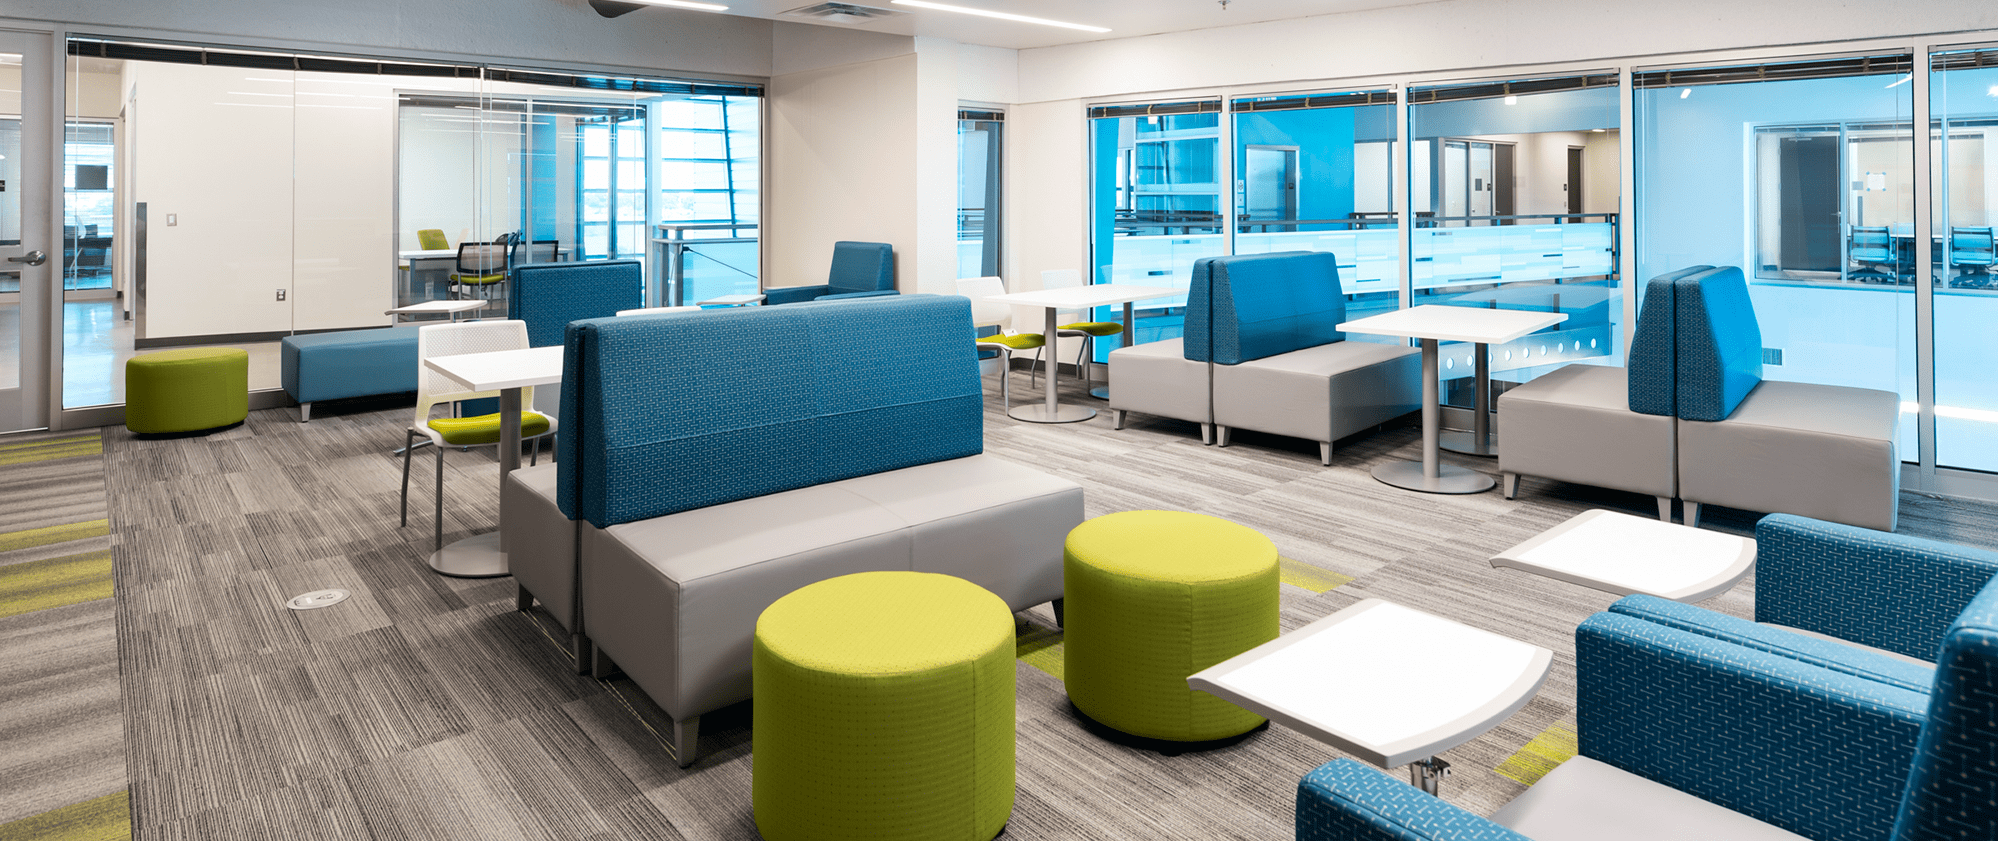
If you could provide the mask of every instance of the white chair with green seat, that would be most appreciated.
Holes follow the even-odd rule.
[[[442,513],[443,447],[497,445],[501,436],[501,415],[497,413],[472,417],[430,417],[433,406],[460,401],[499,397],[499,391],[467,392],[462,384],[422,364],[426,358],[530,348],[526,323],[518,320],[495,320],[423,326],[418,332],[418,393],[412,425],[407,429],[403,460],[401,525],[407,526],[407,501],[412,449],[429,444],[436,452],[435,542],[438,549],[443,547]],[[520,425],[521,439],[536,442],[530,464],[537,463],[541,440],[556,431],[555,418],[523,407]],[[521,406],[533,406],[533,387],[522,388]],[[419,432],[428,438],[424,442],[414,441]]]
[[[1083,346],[1078,358],[1078,366],[1081,370],[1086,392],[1093,391],[1093,367],[1090,363],[1093,357],[1093,343],[1095,338],[1116,335],[1123,331],[1124,325],[1117,322],[1080,321],[1058,325],[1057,338],[1084,338]],[[1042,289],[1047,290],[1082,286],[1080,271],[1073,269],[1052,269],[1042,271]],[[1057,320],[1070,316],[1068,311],[1057,314]],[[1076,311],[1086,317],[1089,313],[1085,311]]]
[[[1008,378],[1011,356],[1014,351],[1035,350],[1037,360],[1046,341],[1041,333],[1014,332],[1012,328],[1014,307],[1006,304],[985,302],[984,298],[1006,294],[1003,279],[996,277],[963,278],[957,281],[957,292],[971,301],[974,328],[993,327],[998,330],[997,334],[976,337],[976,346],[981,351],[995,351],[1000,354],[1002,401],[1005,408],[1010,409],[1010,399]]]

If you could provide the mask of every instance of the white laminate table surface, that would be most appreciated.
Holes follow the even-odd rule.
[[[1664,522],[1656,519],[1597,509],[1585,512],[1489,559],[1490,566],[1515,568],[1619,595],[1641,593],[1688,603],[1707,599],[1733,587],[1752,570],[1758,549],[1753,539]]]
[[[1210,693],[1388,769],[1433,756],[1477,737],[1522,708],[1541,689],[1553,659],[1549,650],[1378,599],[1367,599],[1187,678],[1192,688]]]
[[[1569,315],[1561,313],[1437,305],[1431,304],[1388,312],[1338,324],[1336,328],[1344,332],[1490,344],[1501,344],[1567,320]]]
[[[765,294],[734,294],[720,296],[697,302],[697,306],[745,306],[761,302],[767,298]]]
[[[475,391],[492,391],[561,382],[564,346],[544,347],[432,357],[424,359],[424,364]]]
[[[482,299],[451,299],[426,301],[391,309],[384,313],[389,315],[454,314],[476,311],[490,305],[491,301]]]
[[[402,251],[398,252],[399,258],[404,261],[417,260],[444,259],[448,258],[455,259],[458,254],[458,249],[453,248],[449,249],[419,250]]]
[[[1177,288],[1146,286],[1127,284],[1096,284],[1047,290],[1035,290],[985,297],[986,302],[1047,307],[1063,310],[1080,309],[1182,294],[1187,290]]]

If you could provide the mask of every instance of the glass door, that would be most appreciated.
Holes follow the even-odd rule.
[[[0,30],[0,229],[0,331],[0,432],[38,428],[48,425],[48,359],[51,291],[64,263],[63,254],[77,248],[77,243],[50,238],[50,159],[53,124],[47,94],[51,87],[47,35]]]

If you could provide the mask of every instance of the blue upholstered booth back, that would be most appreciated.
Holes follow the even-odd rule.
[[[1998,732],[1990,723],[1998,720],[1998,582],[1985,586],[1950,627],[1943,640],[1926,724],[1923,728],[1893,836],[1898,841],[1952,838],[1998,838],[1998,769]]]
[[[1235,364],[1342,340],[1336,325],[1345,320],[1344,295],[1339,282],[1336,258],[1329,252],[1284,252],[1207,258],[1195,263],[1185,322],[1185,359],[1223,364]]]
[[[829,294],[846,294],[860,292],[885,291],[896,289],[894,264],[892,246],[887,243],[840,241],[835,243],[828,280]]]
[[[541,263],[516,267],[512,273],[509,295],[509,318],[527,322],[530,346],[537,347],[563,344],[567,324],[575,320],[614,316],[617,311],[644,307],[642,269],[639,260]]]
[[[1629,408],[1635,412],[1674,417],[1677,411],[1675,385],[1677,377],[1676,354],[1676,304],[1675,285],[1678,279],[1707,271],[1713,267],[1702,265],[1679,270],[1654,277],[1647,283],[1627,361]]]
[[[1739,268],[1729,266],[1679,278],[1675,284],[1678,373],[1676,401],[1678,418],[1696,421],[1718,421],[1727,418],[1762,380],[1762,341],[1746,282]]]
[[[832,303],[674,313],[645,318],[583,320],[569,325],[564,362],[557,500],[564,514],[601,527],[982,452],[982,397],[974,351],[969,301],[953,296],[900,296]]]

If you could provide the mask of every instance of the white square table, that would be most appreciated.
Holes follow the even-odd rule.
[[[1433,795],[1448,765],[1435,756],[1477,737],[1524,707],[1543,685],[1553,660],[1549,650],[1378,599],[1366,599],[1189,677],[1189,687],[1215,695],[1386,769],[1411,764],[1411,782]]]
[[[1619,595],[1642,593],[1682,602],[1699,602],[1732,588],[1753,570],[1757,549],[1752,539],[1599,509],[1587,511],[1489,559],[1492,568],[1513,568]]]
[[[502,493],[508,474],[519,467],[521,434],[522,388],[562,382],[563,346],[542,347],[434,357],[423,360],[425,365],[474,391],[500,391],[501,437],[499,444],[500,478]],[[500,531],[462,539],[434,552],[427,561],[433,570],[444,575],[470,578],[503,576],[509,573]]]
[[[1088,420],[1096,415],[1096,409],[1080,406],[1059,406],[1057,393],[1058,361],[1054,358],[1058,335],[1057,316],[1058,311],[1085,309],[1122,303],[1124,307],[1123,346],[1128,347],[1132,341],[1133,302],[1182,294],[1184,289],[1123,284],[1093,284],[1081,286],[1011,293],[983,298],[988,302],[1043,307],[1045,311],[1044,336],[1047,342],[1049,362],[1044,404],[1040,405],[1021,405],[1010,410],[1009,415],[1017,420],[1039,423],[1070,423]]]
[[[1489,344],[1507,342],[1567,320],[1568,314],[1437,305],[1423,305],[1345,322],[1336,327],[1344,332],[1419,338],[1422,356],[1422,404],[1423,462],[1393,462],[1377,465],[1371,473],[1378,481],[1406,489],[1434,493],[1476,493],[1490,489],[1496,483],[1489,475],[1439,462],[1440,404],[1438,341],[1475,342],[1481,360]],[[1489,415],[1483,408],[1485,389],[1481,386],[1474,426],[1474,440],[1485,440]]]
[[[427,301],[390,309],[384,313],[393,317],[392,321],[400,321],[402,316],[411,316],[431,314],[443,314],[448,315],[452,323],[456,323],[462,314],[475,312],[488,306],[491,302],[484,299],[447,299]]]

